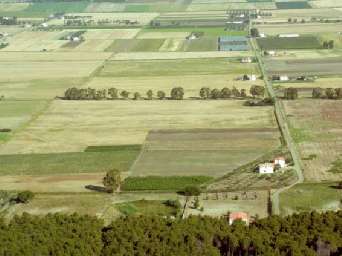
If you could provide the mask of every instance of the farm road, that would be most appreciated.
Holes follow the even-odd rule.
[[[275,115],[277,119],[280,130],[291,154],[294,164],[294,169],[296,172],[298,180],[290,186],[279,189],[273,192],[272,197],[272,209],[273,213],[278,215],[280,214],[279,197],[280,193],[288,189],[289,189],[295,185],[304,181],[304,178],[302,170],[302,165],[301,158],[298,151],[296,144],[294,142],[289,129],[288,122],[285,110],[283,105],[281,101],[277,98],[273,88],[272,82],[268,78],[265,68],[260,49],[259,49],[255,39],[251,39],[251,45],[254,52],[260,68],[266,87],[268,94],[275,102],[274,107]]]

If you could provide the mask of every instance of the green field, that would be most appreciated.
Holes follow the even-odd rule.
[[[259,45],[260,48],[264,50],[285,49],[321,49],[322,45],[317,37],[313,36],[299,36],[301,37],[289,38],[272,37],[262,38],[258,38],[257,41]]]
[[[35,175],[58,174],[83,173],[102,172],[115,168],[123,171],[127,171],[138,155],[140,151],[138,150],[125,150],[121,151],[93,152],[69,153],[39,154],[27,154],[5,155],[0,155],[0,175]]]
[[[292,188],[280,194],[281,213],[286,216],[295,212],[310,211],[317,210],[315,211],[334,210],[341,209],[341,204],[342,190],[335,189],[336,183],[306,183],[296,185]]]
[[[89,3],[88,1],[82,1],[76,2],[51,2],[31,3],[26,9],[18,11],[10,12],[2,12],[0,9],[0,15],[14,16],[21,17],[46,17],[52,14],[56,13],[81,12],[85,10]]]
[[[187,186],[192,186],[196,185],[198,186],[202,184],[211,180],[213,178],[206,176],[171,176],[167,177],[157,176],[148,176],[144,177],[129,177],[123,181],[122,190],[127,191],[151,190],[153,190],[179,191],[183,189]]]
[[[122,203],[115,204],[115,207],[119,210],[121,214],[128,216],[133,215],[155,216],[173,216],[177,215],[178,211],[174,208],[166,205],[163,201],[153,200],[136,200],[138,201],[133,201]]]
[[[233,31],[227,30],[226,31],[224,27],[207,27],[197,28],[189,27],[186,27],[182,28],[147,28],[143,29],[140,33],[142,34],[146,32],[190,32],[188,33],[195,32],[203,32],[205,37],[206,36],[220,36],[225,35],[230,36],[228,35],[235,36],[244,36],[248,34],[248,32],[246,31]]]
[[[194,52],[213,51],[217,51],[218,49],[218,38],[216,37],[210,36],[212,37],[207,36],[209,37],[204,37],[194,40],[186,41],[183,45],[184,52],[185,51]]]
[[[137,61],[109,61],[99,75],[100,76],[109,77],[107,76],[119,77],[128,76],[126,77],[145,76],[185,75],[204,74],[226,74],[230,73],[237,74],[248,74],[252,73],[257,74],[258,70],[256,64],[249,64],[249,65],[238,63],[232,63],[229,59],[223,58],[207,59],[203,58],[201,59],[168,60],[148,61],[141,60]]]
[[[30,120],[31,116],[36,113],[43,109],[46,105],[48,101],[40,100],[20,100],[14,101],[4,100],[0,102],[0,129],[8,128],[13,129],[17,128],[22,124]]]
[[[105,50],[107,51],[120,52],[158,52],[160,47],[161,47],[165,40],[163,39],[117,39]]]
[[[311,8],[311,5],[306,1],[289,1],[287,2],[277,2],[275,3],[277,8],[280,9],[306,9]]]

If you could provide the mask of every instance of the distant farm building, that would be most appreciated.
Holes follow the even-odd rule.
[[[258,172],[261,174],[273,174],[274,172],[274,164],[272,163],[262,163],[264,164],[260,164],[258,168]]]
[[[245,57],[247,58],[242,58],[241,61],[241,63],[252,63],[252,58],[250,57]]]
[[[285,168],[286,166],[286,161],[284,157],[278,157],[274,159],[274,165],[279,165],[281,169],[282,168]]]
[[[279,34],[278,37],[281,38],[296,38],[301,36],[298,34]]]
[[[233,212],[229,214],[229,223],[231,226],[234,222],[235,221],[242,221],[246,223],[248,226],[249,222],[249,218],[247,213],[243,212]]]
[[[249,50],[248,40],[247,37],[243,36],[220,36],[218,40],[218,50],[221,51],[245,51]]]

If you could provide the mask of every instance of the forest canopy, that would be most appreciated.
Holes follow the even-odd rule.
[[[226,218],[217,218],[194,216],[184,219],[171,219],[159,217],[133,216],[120,218],[105,227],[102,220],[90,216],[51,214],[41,217],[26,214],[14,217],[8,224],[0,218],[0,255],[105,255],[159,255],[172,256],[201,255],[220,256],[243,255],[330,255],[334,256],[342,255],[342,211],[318,214],[317,212],[296,214],[283,218],[276,216],[258,220],[248,226],[239,221],[230,226]]]

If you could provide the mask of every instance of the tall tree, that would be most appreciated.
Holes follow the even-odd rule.
[[[121,182],[121,176],[120,171],[114,169],[107,172],[105,177],[103,179],[103,184],[106,189],[107,192],[111,193],[115,191],[120,188]]]

